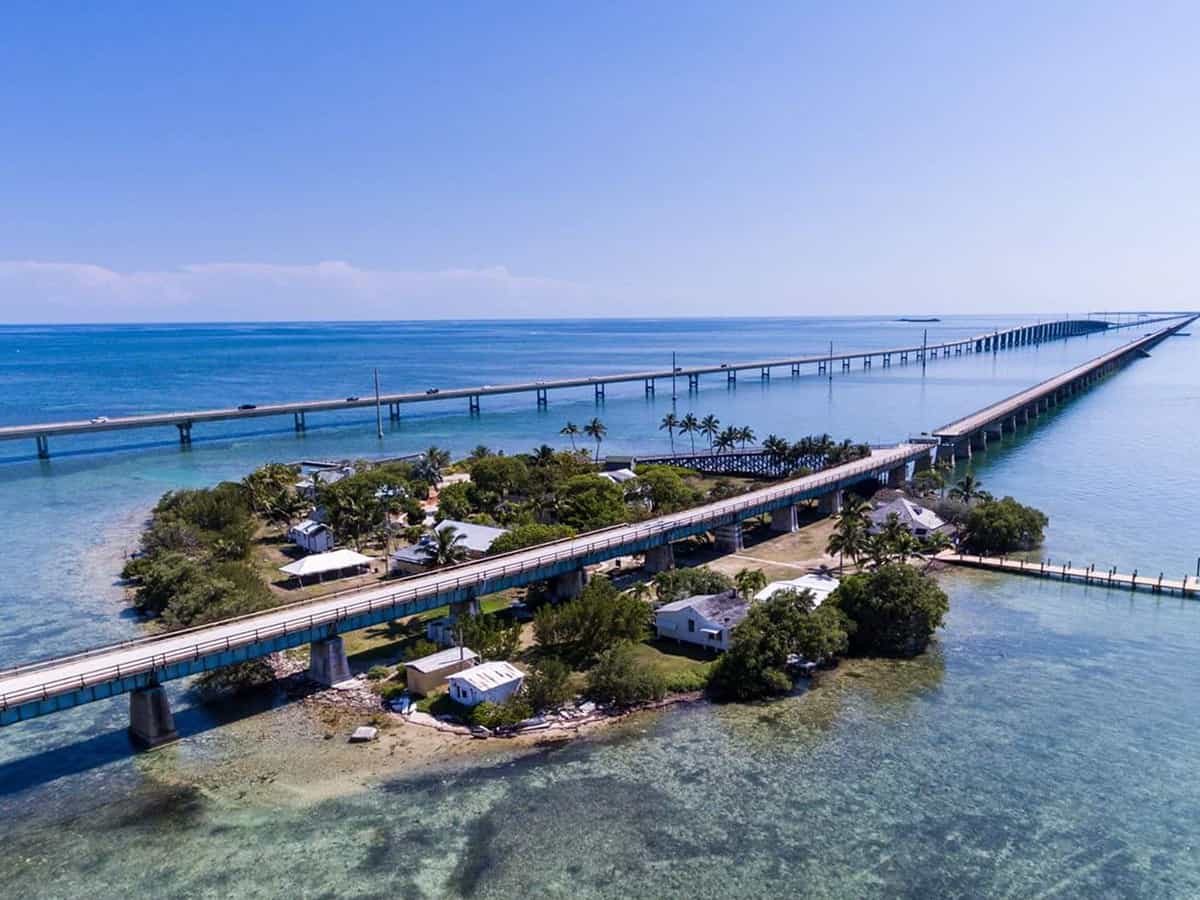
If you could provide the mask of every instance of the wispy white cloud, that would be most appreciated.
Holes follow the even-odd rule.
[[[176,269],[122,272],[91,263],[0,260],[0,320],[11,322],[188,321],[372,319],[554,316],[595,313],[592,290],[583,284],[549,278],[514,274],[505,266],[420,271],[364,269],[340,260],[298,265],[252,262],[215,262],[184,265]]]

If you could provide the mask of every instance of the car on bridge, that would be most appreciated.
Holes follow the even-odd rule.
[[[95,416],[90,421],[91,424],[103,424],[109,422],[109,418],[106,416]]]
[[[353,395],[346,397],[346,402],[357,402],[360,398],[356,395]]]
[[[257,408],[256,404],[246,403],[237,406],[238,410],[242,411],[253,410]]]
[[[440,389],[435,387],[431,387],[424,392],[428,395],[432,395],[440,393]]]

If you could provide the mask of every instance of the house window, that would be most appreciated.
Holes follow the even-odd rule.
[[[719,631],[714,633],[710,632],[708,636],[710,641],[719,642],[720,640],[721,634]]]
[[[694,633],[696,629],[695,624],[695,620],[688,618],[688,633]]]

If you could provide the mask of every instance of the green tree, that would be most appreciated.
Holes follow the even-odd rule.
[[[664,676],[656,669],[639,658],[633,643],[622,642],[603,652],[587,676],[586,693],[592,699],[600,703],[623,706],[659,699],[666,694],[666,682]]]
[[[581,433],[579,428],[574,422],[567,422],[565,426],[560,430],[560,434],[569,437],[573,451],[576,449],[576,438]]]
[[[764,589],[768,583],[767,579],[762,569],[743,568],[733,577],[739,596],[747,600],[753,600],[756,594]]]
[[[460,482],[447,485],[438,491],[438,514],[440,518],[461,521],[468,519],[476,510],[473,500],[473,485],[468,482]]]
[[[557,489],[556,504],[561,522],[580,531],[589,531],[617,524],[627,519],[627,511],[621,486],[592,474],[571,477]]]
[[[463,561],[467,558],[468,550],[463,544],[466,537],[451,525],[432,531],[433,540],[430,544],[422,546],[422,550],[430,565],[436,568],[455,564]]]
[[[457,621],[456,626],[460,643],[478,653],[485,660],[510,660],[515,656],[520,648],[521,624],[504,625],[495,615],[486,614],[460,616]]]
[[[257,469],[244,478],[243,482],[251,508],[259,515],[277,524],[287,524],[298,518],[307,505],[295,488],[298,475],[298,467],[275,463],[270,463]]]
[[[674,436],[676,428],[680,425],[680,421],[674,412],[668,412],[662,419],[659,426],[659,430],[667,430],[669,435],[671,452],[673,456],[675,452],[674,445]]]
[[[544,467],[553,463],[555,458],[555,452],[553,448],[543,443],[532,452],[531,458],[534,465],[540,467]]]
[[[594,440],[596,445],[595,455],[595,459],[598,464],[599,460],[600,445],[607,433],[607,428],[599,419],[594,417],[591,421],[584,426],[584,430],[585,434]]]
[[[859,655],[910,656],[923,652],[934,632],[940,625],[949,607],[949,599],[934,580],[905,563],[889,563],[870,572],[846,577],[825,603],[838,606],[856,625],[850,638],[850,650]]]
[[[585,587],[578,597],[563,604],[542,606],[535,615],[534,630],[538,643],[550,654],[582,664],[586,664],[621,640],[637,641],[644,637],[649,623],[649,609],[646,604],[620,591],[607,578],[595,577]]]
[[[856,495],[848,494],[844,497],[841,511],[837,517],[835,527],[827,542],[826,553],[839,556],[839,571],[844,569],[844,556],[850,556],[855,563],[865,551],[867,546],[868,527],[869,519],[866,511],[867,507]]]
[[[1039,510],[1021,504],[1011,497],[1005,497],[1000,500],[983,500],[971,508],[962,527],[961,542],[967,551],[978,554],[998,554],[1031,549],[1041,544],[1045,528],[1049,523],[1048,517]]]
[[[704,417],[700,423],[700,432],[707,437],[710,451],[713,452],[715,439],[720,432],[720,421],[715,415],[709,414]]]
[[[698,492],[689,486],[675,469],[665,466],[648,466],[638,468],[636,487],[642,497],[648,500],[654,514],[661,515],[682,510],[698,504],[700,497]]]
[[[523,695],[534,711],[538,712],[563,706],[573,698],[575,692],[571,685],[571,670],[567,664],[554,657],[543,657],[524,680]]]
[[[502,456],[496,455],[474,462],[471,467],[471,480],[478,492],[494,494],[503,499],[512,493],[521,493],[529,487],[531,476],[529,466],[519,457]]]
[[[701,430],[701,423],[693,413],[689,411],[679,420],[678,429],[681,435],[686,435],[690,438],[692,455],[695,455],[695,434]]]
[[[538,523],[529,523],[516,526],[496,538],[492,543],[488,552],[492,554],[504,553],[575,536],[575,531],[568,525],[550,525]]]
[[[752,428],[748,426],[741,426],[735,430],[737,440],[741,448],[745,449],[747,443],[754,443],[756,436]]]
[[[716,451],[728,451],[737,445],[739,430],[731,426],[724,429],[716,436],[713,445]]]
[[[963,503],[968,504],[983,497],[982,484],[974,475],[968,473],[950,489],[950,497]]]

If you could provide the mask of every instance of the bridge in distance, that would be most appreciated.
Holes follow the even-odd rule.
[[[647,395],[653,394],[658,380],[687,377],[689,390],[698,390],[701,375],[723,374],[727,381],[734,382],[739,372],[758,371],[763,380],[769,379],[772,369],[788,367],[793,376],[800,375],[802,366],[815,366],[818,373],[830,372],[835,362],[848,371],[855,360],[868,369],[876,359],[885,367],[895,360],[906,364],[910,357],[921,362],[965,353],[990,352],[1123,328],[1140,327],[1181,317],[1179,313],[1118,323],[1092,319],[1067,319],[1021,326],[934,344],[762,360],[588,376],[461,388],[432,388],[424,391],[386,394],[375,396],[264,404],[242,407],[156,413],[20,425],[0,426],[0,440],[34,439],[39,458],[49,458],[49,438],[69,435],[175,426],[183,446],[189,445],[195,423],[226,421],[292,415],[296,431],[304,431],[307,413],[388,406],[389,418],[398,420],[402,404],[466,399],[471,413],[479,412],[481,397],[535,392],[539,408],[548,405],[548,391],[591,386],[598,400],[604,397],[605,385],[643,381]]]
[[[1019,394],[1007,398],[923,438],[873,450],[868,457],[697,508],[521,550],[401,580],[392,585],[319,598],[252,615],[167,634],[152,636],[0,671],[0,726],[11,724],[124,693],[131,693],[131,729],[143,743],[154,744],[173,737],[173,721],[160,683],[308,644],[312,671],[328,682],[334,673],[348,671],[339,635],[448,604],[469,604],[478,596],[539,581],[553,581],[557,593],[569,595],[582,586],[585,566],[621,556],[644,554],[648,568],[659,570],[673,565],[671,542],[711,531],[726,551],[740,549],[742,521],[768,512],[774,529],[794,529],[797,503],[816,499],[830,512],[838,511],[842,490],[871,478],[897,485],[907,476],[909,465],[922,469],[993,426],[1002,432],[1033,420],[1052,403],[1060,402],[1146,355],[1148,350],[1193,322],[1194,316],[1136,339]]]

